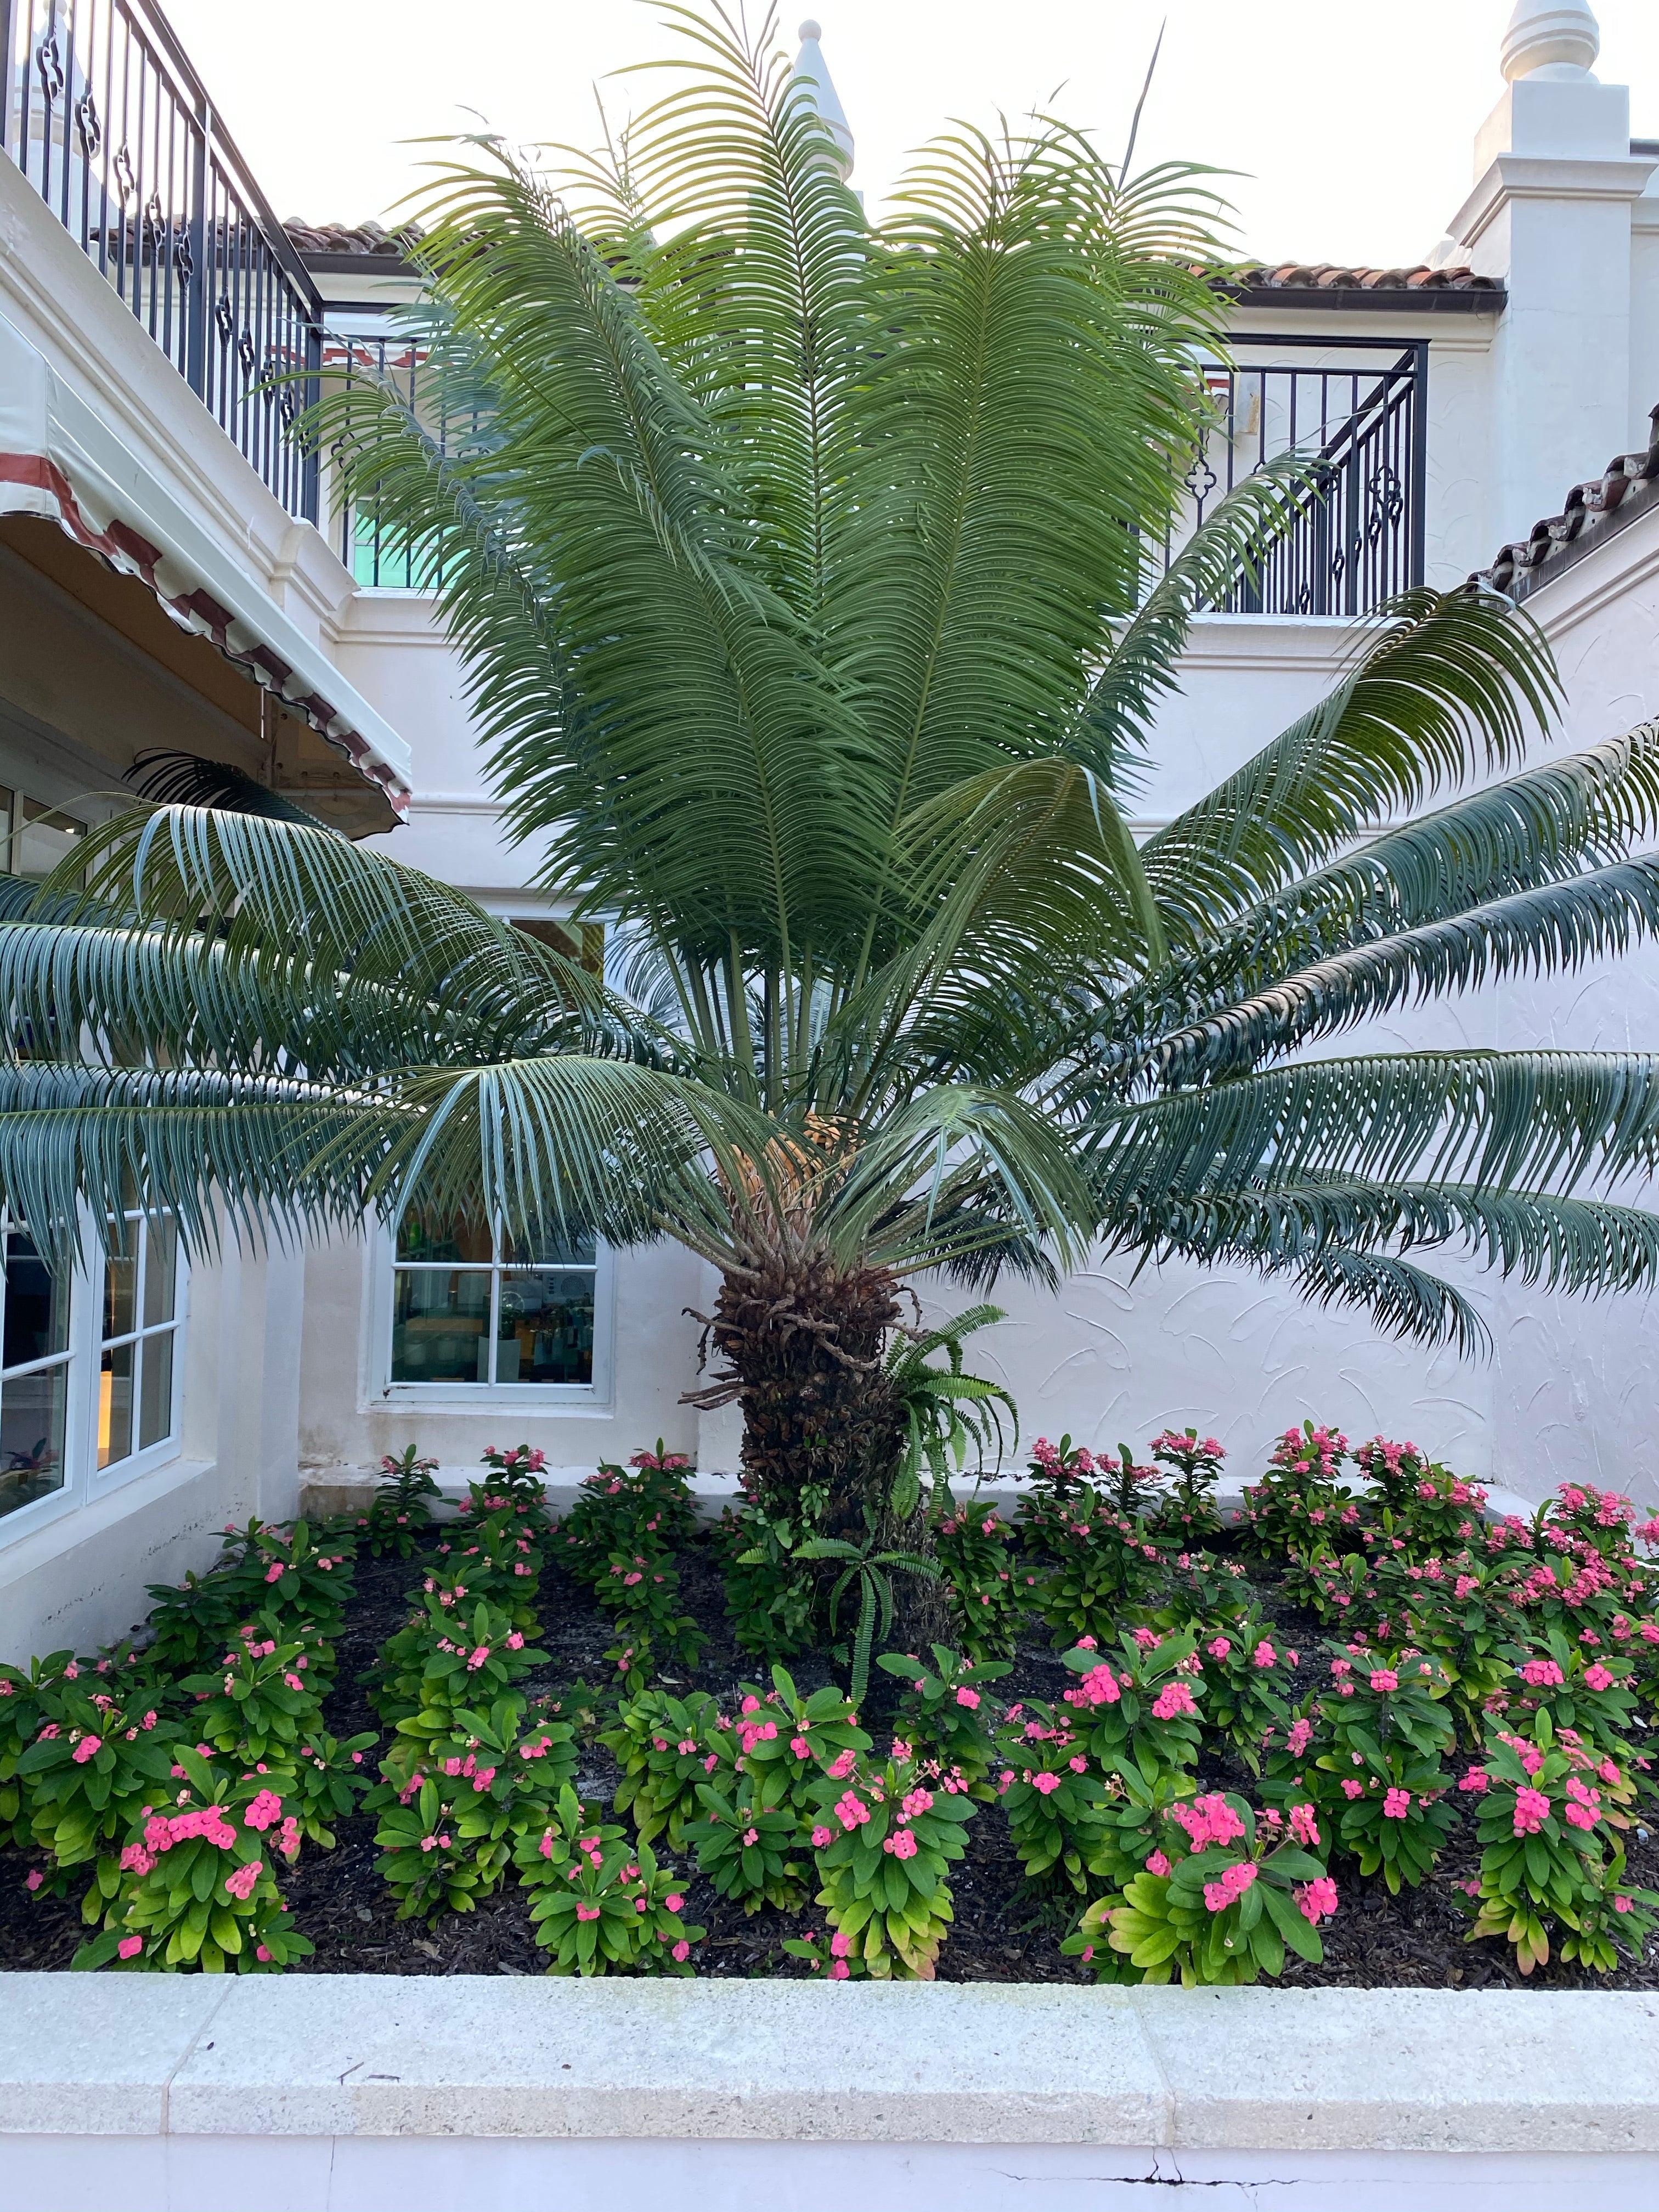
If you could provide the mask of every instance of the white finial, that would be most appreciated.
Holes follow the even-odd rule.
[[[793,65],[793,74],[834,142],[838,157],[836,166],[843,184],[849,179],[854,167],[854,143],[846,116],[822,56],[820,46],[821,26],[810,17],[799,25],[800,46]]]
[[[1596,18],[1585,0],[1517,0],[1503,41],[1501,64],[1504,76],[1510,82],[1535,76],[1550,80],[1583,80],[1589,77],[1599,53],[1600,36]]]

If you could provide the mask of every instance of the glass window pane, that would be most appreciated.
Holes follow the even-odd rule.
[[[100,1361],[97,1465],[100,1469],[131,1455],[132,1450],[134,1361],[137,1347],[131,1341],[104,1352]]]
[[[497,1381],[501,1383],[550,1383],[589,1385],[592,1381],[594,1279],[592,1274],[540,1271],[502,1275],[496,1353]]]
[[[453,1218],[441,1220],[411,1210],[404,1214],[398,1231],[397,1256],[400,1262],[488,1265],[493,1258],[493,1242],[487,1226],[477,1222]]]
[[[488,1270],[398,1270],[394,1274],[392,1376],[394,1382],[474,1383],[489,1381],[490,1275]]]
[[[30,1375],[8,1379],[0,1389],[0,1516],[61,1489],[64,1480],[64,1457],[69,1365],[64,1362]]]
[[[172,1432],[174,1334],[167,1329],[143,1340],[138,1449],[145,1449],[167,1438]]]
[[[5,1237],[3,1352],[1,1356],[7,1369],[68,1348],[69,1299],[67,1282],[55,1281],[39,1256],[33,1240],[23,1230],[10,1230]]]
[[[143,1322],[146,1328],[173,1319],[176,1312],[178,1242],[176,1221],[168,1214],[158,1224],[153,1221],[145,1224],[144,1235],[146,1249]]]
[[[502,1265],[519,1267],[592,1267],[596,1260],[596,1244],[592,1236],[562,1236],[556,1230],[550,1229],[524,1239],[503,1238],[501,1256]]]
[[[102,1333],[105,1340],[129,1334],[135,1328],[137,1231],[133,1224],[127,1224],[128,1251],[125,1254],[112,1252],[106,1260],[104,1310]]]
[[[22,802],[14,848],[13,872],[35,879],[47,875],[86,838],[87,823],[26,798]]]

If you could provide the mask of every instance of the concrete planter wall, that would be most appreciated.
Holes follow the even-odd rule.
[[[311,1977],[248,1980],[0,1974],[0,2212],[197,2212],[206,2203],[256,2204],[264,2212],[623,2212],[659,2203],[665,2212],[812,2212],[854,2200],[860,2212],[1040,2206],[1047,2212],[1140,2205],[1150,2185],[1218,2209],[1285,2203],[1328,2212],[1552,2212],[1598,2191],[1622,2212],[1659,2202],[1659,1997],[1638,1994],[1089,1990],[1048,1986],[894,1986]]]

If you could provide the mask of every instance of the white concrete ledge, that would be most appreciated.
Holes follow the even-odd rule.
[[[205,2197],[259,2203],[262,2212],[619,2211],[690,2192],[700,2212],[810,2212],[855,2194],[860,2212],[948,2203],[956,2212],[1040,2202],[1048,2212],[1140,2204],[1148,2183],[1196,2195],[1212,2209],[1287,2201],[1320,2212],[1547,2212],[1599,2188],[1630,2205],[1659,2203],[1659,1996],[1618,1993],[1085,1990],[1065,1987],[295,1977],[253,1980],[0,1974],[0,2212],[198,2212]]]
[[[1114,2146],[1553,2154],[1659,2154],[1659,1996],[1632,1993],[1086,1990],[1059,1985],[819,1985],[799,1983],[298,1976],[236,1979],[0,1974],[0,2134],[483,2137],[1103,2144]]]

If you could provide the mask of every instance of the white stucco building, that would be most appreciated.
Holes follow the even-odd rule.
[[[378,343],[385,304],[409,294],[395,243],[374,229],[282,231],[151,6],[137,1],[88,17],[13,7],[0,200],[0,862],[35,875],[113,809],[137,757],[159,748],[229,763],[538,929],[560,925],[486,789],[459,667],[426,594],[392,572],[293,458],[257,382],[273,357],[313,368],[322,346]],[[1350,617],[1396,583],[1451,584],[1479,568],[1524,596],[1559,653],[1570,702],[1560,744],[1582,745],[1659,713],[1659,143],[1630,140],[1627,91],[1596,82],[1595,22],[1587,6],[1520,0],[1501,53],[1503,91],[1475,137],[1471,193],[1421,265],[1397,270],[1260,268],[1233,301],[1237,368],[1216,373],[1228,420],[1193,481],[1196,498],[1293,436],[1325,440],[1339,489],[1322,564],[1282,573],[1260,610],[1202,616],[1158,732],[1148,823],[1200,793],[1321,694],[1351,641]],[[413,1438],[459,1480],[488,1444],[530,1439],[572,1471],[663,1437],[711,1469],[734,1463],[735,1421],[687,1410],[705,1271],[677,1248],[564,1255],[514,1271],[507,1255],[438,1254],[382,1237],[185,1271],[169,1250],[147,1253],[143,1274],[52,1287],[17,1229],[9,1231],[0,1405],[0,1657],[117,1635],[141,1612],[143,1584],[205,1563],[228,1517],[292,1514],[306,1484],[337,1486]],[[1026,1427],[1109,1444],[1189,1421],[1221,1436],[1248,1469],[1276,1431],[1310,1413],[1360,1433],[1409,1434],[1464,1470],[1536,1496],[1570,1472],[1636,1482],[1659,1408],[1647,1301],[1580,1306],[1462,1271],[1497,1345],[1489,1364],[1425,1354],[1251,1276],[1101,1263],[1052,1297],[1009,1289],[1010,1319],[975,1346],[1017,1395]],[[1388,1025],[1400,1040],[1648,1047],[1659,1043],[1659,960],[1647,955],[1553,982],[1506,985]],[[110,41],[148,26],[152,100],[198,119],[193,170],[118,93]],[[815,38],[800,59],[827,106],[834,94]],[[1472,126],[1490,88],[1469,87]]]

